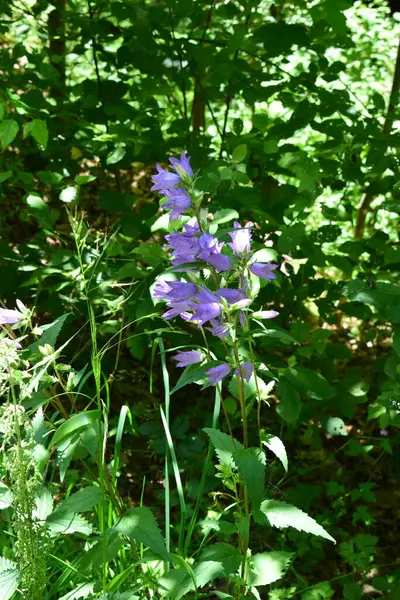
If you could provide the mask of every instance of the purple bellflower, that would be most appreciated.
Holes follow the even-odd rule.
[[[169,221],[179,218],[180,214],[187,210],[191,207],[191,199],[189,195],[181,188],[174,190],[168,190],[166,189],[161,192],[166,196],[167,200],[163,205],[163,209],[171,210],[169,217]]]
[[[150,191],[162,191],[174,189],[180,182],[180,178],[178,174],[169,172],[157,163],[156,167],[158,172],[156,175],[152,175],[152,179],[154,183]]]
[[[233,304],[247,298],[244,293],[243,289],[221,288],[216,293],[216,295],[221,297],[225,299],[228,303]]]
[[[204,233],[199,239],[200,251],[198,258],[213,266],[217,271],[217,272],[230,270],[232,266],[230,259],[226,256],[221,254],[221,250],[224,244],[218,242],[218,240],[208,233]]]
[[[214,385],[218,383],[227,376],[228,376],[232,369],[228,364],[224,363],[224,364],[219,365],[208,370],[205,374],[208,375],[208,382]]]
[[[0,308],[0,325],[8,324],[9,325],[14,324],[20,321],[23,317],[22,313],[16,310],[6,309]]]
[[[180,159],[178,159],[174,157],[169,158],[169,160],[175,171],[180,175],[180,170],[183,169],[191,178],[193,175],[193,171],[190,165],[190,157],[187,157],[184,151],[181,154]]]
[[[202,287],[196,296],[195,301],[190,303],[190,308],[195,311],[190,321],[196,321],[199,327],[208,321],[214,319],[219,316],[222,310],[218,297],[213,294],[208,290],[206,288]]]
[[[272,310],[268,310],[270,311],[257,311],[251,315],[255,318],[260,319],[269,319],[277,317],[279,314],[279,312]]]
[[[257,262],[250,265],[250,271],[254,274],[259,277],[268,280],[276,279],[276,275],[272,272],[279,266],[277,264],[267,263],[259,263]]]
[[[223,321],[219,321],[216,319],[211,319],[210,322],[211,327],[206,327],[206,329],[212,333],[212,334],[220,339],[223,339],[227,337],[229,333],[229,326],[225,323]]]
[[[250,253],[250,246],[252,233],[251,232],[252,222],[247,223],[247,225],[243,228],[239,222],[235,221],[234,223],[235,231],[229,233],[232,240],[232,242],[228,244],[233,250],[236,255],[246,254]]]
[[[236,369],[234,373],[239,376],[244,378],[247,382],[249,382],[253,374],[254,368],[253,364],[249,361],[243,363]]]
[[[182,368],[194,364],[201,362],[203,359],[203,355],[200,351],[194,350],[184,352],[180,351],[173,357],[174,360],[179,361],[176,366]]]

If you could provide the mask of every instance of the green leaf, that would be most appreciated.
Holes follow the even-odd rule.
[[[250,567],[248,575],[248,584],[254,586],[268,585],[282,578],[289,566],[291,560],[294,554],[292,553],[277,551],[256,554],[248,560]]]
[[[288,254],[295,250],[297,246],[301,243],[304,237],[305,233],[305,226],[301,223],[297,223],[292,226],[285,229],[279,237],[277,246],[280,253]]]
[[[65,511],[57,510],[47,517],[46,523],[50,531],[53,535],[62,534],[83,533],[81,534],[90,535],[93,529],[91,525],[85,518],[80,515],[75,514],[71,511]]]
[[[3,118],[5,113],[4,102],[0,101],[0,122]]]
[[[187,385],[194,383],[204,383],[206,378],[205,373],[207,371],[211,368],[220,363],[212,361],[200,367],[194,368],[191,366],[187,367],[183,372],[174,388],[171,390],[171,395],[180,389]]]
[[[0,174],[0,183],[4,182],[5,181],[12,176],[12,171],[9,170],[1,173]]]
[[[288,460],[286,450],[284,445],[280,438],[276,436],[272,435],[265,435],[264,433],[263,437],[262,442],[270,451],[274,453],[276,457],[280,460],[286,472],[288,472]]]
[[[242,163],[245,158],[247,154],[247,147],[245,144],[241,144],[236,147],[233,151],[232,156],[232,161],[236,163]]]
[[[285,380],[281,380],[276,388],[276,394],[279,399],[279,403],[276,410],[283,420],[291,424],[295,424],[298,420],[301,412],[301,403],[300,396],[297,390]]]
[[[76,512],[85,512],[90,510],[101,501],[101,491],[99,487],[93,486],[88,486],[81,489],[67,498],[57,509],[58,510]]]
[[[309,397],[318,400],[324,400],[333,398],[336,394],[335,390],[321,374],[310,369],[302,368],[296,366],[291,368],[289,371],[291,378],[296,384],[300,386]]]
[[[117,146],[107,157],[106,162],[108,165],[117,163],[124,158],[125,154],[126,154],[126,150],[124,146]]]
[[[23,140],[30,135],[41,145],[46,148],[48,141],[48,131],[46,122],[40,119],[35,119],[23,125]]]
[[[345,427],[344,421],[340,418],[336,417],[330,417],[327,422],[325,426],[327,433],[333,436],[337,436],[339,435],[344,436],[348,436],[348,433]]]
[[[62,441],[85,428],[89,425],[97,422],[101,415],[101,410],[93,410],[91,411],[82,412],[71,417],[58,428],[51,441],[49,447],[50,448],[58,444]]]
[[[79,185],[83,185],[87,183],[91,182],[97,179],[97,177],[92,175],[79,175],[75,177],[74,182]]]
[[[13,497],[13,495],[10,489],[2,482],[0,482],[0,510],[6,509],[12,505]]]
[[[42,334],[40,338],[35,342],[29,346],[29,351],[33,353],[38,352],[39,346],[43,346],[48,343],[51,347],[55,346],[58,336],[66,320],[71,313],[67,313],[60,316],[56,320],[49,324],[43,325],[41,326]]]
[[[76,600],[88,598],[93,593],[95,582],[91,582],[89,583],[84,583],[79,585],[75,588],[66,594],[59,598],[59,600]]]
[[[58,173],[50,171],[39,171],[36,173],[39,179],[44,183],[48,185],[56,186],[57,185],[63,180],[64,176]]]
[[[52,229],[52,219],[49,208],[42,198],[37,195],[33,194],[29,194],[26,199],[26,203],[31,209],[40,226],[44,229]]]
[[[168,553],[166,549],[164,540],[152,512],[147,507],[136,507],[124,514],[118,522],[115,527],[118,532],[128,537],[132,538],[137,542],[142,543],[150,547],[151,550],[161,556],[168,561]]]
[[[213,221],[213,224],[222,224],[239,218],[239,213],[235,210],[231,209],[227,208],[229,209],[221,209],[217,211],[214,215]]]
[[[17,564],[3,557],[0,557],[0,594],[1,600],[10,600],[18,588],[19,583],[20,579],[20,575]]]
[[[233,453],[239,449],[243,448],[242,444],[236,440],[233,441],[230,436],[222,432],[217,429],[211,428],[204,428],[203,430],[208,436],[215,450],[219,460],[221,464],[225,464],[231,466],[234,464],[233,457]]]
[[[46,520],[52,512],[53,508],[53,500],[51,495],[49,491],[43,485],[38,491],[35,500],[35,509],[33,515],[42,522],[46,521]]]
[[[78,199],[79,193],[78,188],[77,188],[73,186],[69,186],[66,188],[61,192],[59,197],[62,202],[66,203],[70,203],[75,201]]]
[[[14,120],[10,120],[8,119],[3,121],[0,125],[0,142],[3,150],[14,140],[18,132],[19,128],[18,123]]]
[[[254,509],[258,509],[260,506],[264,492],[265,476],[265,470],[266,460],[264,451],[259,448],[242,448],[233,452],[233,459],[247,488],[250,500]]]
[[[301,510],[292,505],[280,501],[272,500],[266,500],[261,503],[260,510],[267,518],[271,526],[279,528],[293,527],[299,531],[301,531],[322,537],[332,542],[336,543],[333,537],[321,526],[312,518]]]

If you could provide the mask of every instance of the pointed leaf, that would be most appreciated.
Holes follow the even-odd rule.
[[[288,471],[288,460],[286,450],[284,445],[280,438],[276,436],[270,435],[263,439],[263,443],[270,451],[274,453],[276,457],[280,460],[286,472]]]
[[[17,122],[14,120],[7,120],[9,119],[3,121],[0,125],[0,142],[3,149],[5,149],[15,138],[18,132],[19,127]]]
[[[13,495],[11,491],[4,483],[0,482],[0,510],[6,509],[12,505],[13,497]]]
[[[204,428],[203,431],[209,436],[210,440],[214,447],[219,460],[221,464],[225,464],[231,466],[233,465],[233,453],[237,450],[241,449],[243,446],[236,440],[233,441],[230,436],[216,429],[210,428]]]
[[[58,510],[49,515],[46,521],[50,531],[53,535],[62,534],[69,534],[77,532],[87,535],[92,534],[92,526],[83,516],[75,514],[70,511],[62,511]]]
[[[114,528],[122,534],[132,538],[136,541],[149,546],[152,551],[160,555],[167,560],[168,558],[168,553],[166,549],[164,540],[153,514],[147,507],[138,507],[130,510],[124,515]]]
[[[43,486],[39,490],[35,499],[35,509],[33,512],[34,517],[42,522],[46,521],[47,517],[52,513],[53,507],[53,500],[51,495],[49,491]]]
[[[81,489],[77,492],[68,497],[56,510],[66,510],[74,512],[84,512],[92,509],[95,505],[99,503],[101,498],[101,491],[99,487],[93,486],[89,486]]]
[[[289,566],[293,553],[275,551],[256,554],[250,560],[250,571],[248,575],[248,584],[254,586],[268,585],[282,578]]]
[[[280,528],[293,527],[299,531],[301,531],[322,537],[334,543],[337,543],[331,535],[312,518],[301,510],[292,505],[280,501],[272,500],[266,500],[261,503],[260,511],[265,515],[272,526]]]
[[[17,564],[3,557],[0,557],[0,594],[1,600],[7,600],[11,599],[18,587],[20,579],[20,574],[18,569]]]
[[[249,497],[254,509],[259,509],[264,494],[265,474],[265,470],[266,460],[264,451],[259,448],[243,448],[233,452],[233,458],[234,462],[238,468],[240,474],[243,479],[248,491]]]
[[[52,447],[56,445],[66,438],[76,433],[85,428],[89,425],[96,422],[101,417],[101,410],[93,410],[84,412],[74,415],[65,422],[58,428],[51,441],[49,447]]]

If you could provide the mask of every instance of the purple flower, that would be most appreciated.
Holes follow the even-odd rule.
[[[222,288],[216,292],[217,295],[224,298],[228,303],[233,304],[242,300],[246,298],[246,296],[243,291],[242,289]]]
[[[8,337],[0,337],[0,343],[1,341],[3,342],[7,345],[5,346],[12,346],[16,349],[20,349],[22,348],[21,344],[14,339],[12,339]]]
[[[195,226],[185,225],[183,233],[175,233],[165,236],[168,243],[168,248],[172,249],[172,265],[178,265],[190,262],[194,262],[199,251],[200,251],[199,242],[197,235],[199,230],[197,222]]]
[[[271,280],[276,278],[276,276],[273,272],[278,266],[277,264],[267,263],[257,263],[257,262],[250,265],[250,271],[257,276],[264,279]]]
[[[232,268],[232,264],[229,257],[225,256],[224,254],[210,254],[207,258],[203,258],[204,261],[211,265],[215,268],[217,272],[226,271],[230,270]]]
[[[180,182],[180,178],[178,174],[170,172],[161,167],[161,165],[157,163],[156,167],[158,172],[156,175],[152,175],[152,179],[154,183],[150,191],[161,191],[170,190],[176,187]]]
[[[6,309],[0,308],[0,325],[7,324],[14,324],[20,321],[23,317],[22,313],[16,310]]]
[[[200,351],[194,350],[183,352],[178,352],[173,358],[174,360],[179,361],[176,366],[179,367],[185,367],[189,365],[198,363],[203,360],[203,355]]]
[[[254,312],[252,316],[255,318],[260,319],[269,319],[274,318],[279,315],[279,312],[272,310],[268,311],[258,311]]]
[[[254,369],[254,368],[253,364],[249,361],[243,363],[236,369],[234,373],[239,376],[243,378],[248,382],[252,376]]]
[[[181,188],[174,190],[167,190],[167,189],[162,192],[168,200],[167,202],[163,204],[163,209],[171,210],[169,217],[170,221],[174,219],[179,217],[181,213],[190,208],[191,204],[191,199],[189,195]]]
[[[241,254],[250,252],[250,245],[252,233],[250,228],[254,225],[251,221],[244,228],[236,220],[234,224],[236,231],[230,232],[229,234],[232,240],[232,242],[228,244],[233,250],[235,254]]]
[[[208,370],[205,374],[208,375],[208,382],[215,385],[223,379],[230,373],[232,369],[228,364],[224,363],[224,364],[219,365]]]
[[[240,310],[239,313],[239,321],[241,326],[244,327],[248,325],[248,321],[246,313],[244,311]]]
[[[216,302],[200,304],[197,305],[193,303],[191,304],[191,308],[195,311],[191,318],[191,321],[197,321],[200,328],[203,324],[208,321],[214,319],[219,316],[222,310],[220,304]]]
[[[205,328],[213,334],[211,335],[213,335],[221,339],[223,339],[227,337],[229,332],[229,328],[227,324],[223,322],[221,322],[215,319],[211,319],[213,320],[210,320],[211,327],[209,327]]]
[[[193,175],[193,171],[190,165],[190,157],[187,157],[184,151],[181,154],[180,159],[174,158],[176,157],[171,157],[169,160],[173,167],[176,172],[180,175],[180,169],[183,169],[191,178]]]
[[[191,310],[191,306],[186,302],[180,302],[178,303],[169,305],[169,310],[164,313],[162,317],[164,318],[162,319],[168,320],[175,317],[187,312],[187,311]]]
[[[195,295],[197,291],[197,286],[193,283],[184,282],[180,281],[169,281],[168,284],[170,288],[166,295],[166,299],[171,302],[180,302],[192,299]]]
[[[168,293],[171,292],[172,288],[170,286],[171,281],[160,280],[156,280],[152,293],[152,297],[155,299],[168,300]]]

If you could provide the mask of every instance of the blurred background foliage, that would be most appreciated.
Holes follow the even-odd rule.
[[[168,348],[198,341],[192,330],[180,333],[160,320],[148,288],[169,265],[161,243],[168,226],[149,187],[155,163],[186,149],[199,173],[198,187],[209,194],[210,211],[229,209],[256,223],[255,243],[281,264],[278,279],[260,292],[264,306],[280,311],[279,326],[291,336],[264,337],[258,344],[259,355],[278,382],[270,405],[278,410],[264,410],[264,426],[284,438],[294,461],[285,479],[274,461],[268,470],[272,494],[284,494],[305,511],[311,504],[339,543],[335,548],[305,540],[297,533],[277,533],[278,544],[299,547],[301,574],[292,573],[294,587],[278,587],[268,595],[272,599],[301,597],[305,600],[331,598],[400,597],[400,577],[395,557],[400,421],[400,247],[399,125],[398,96],[400,80],[400,17],[387,3],[340,0],[231,0],[96,0],[0,0],[0,299],[10,307],[18,296],[27,306],[36,306],[37,319],[44,324],[68,312],[68,326],[59,339],[77,333],[64,356],[77,370],[88,362],[89,348],[85,294],[89,293],[96,308],[101,343],[109,348],[103,365],[112,387],[112,412],[128,402],[135,420],[124,441],[127,474],[121,482],[121,493],[129,504],[140,497],[143,474],[147,479],[147,505],[160,506],[162,489],[157,483],[164,449],[157,407],[163,395],[159,362],[155,360],[153,393],[148,392],[153,338],[161,333]],[[211,411],[210,396],[193,387],[193,394],[176,394],[173,429],[189,495],[194,496],[205,445],[199,432]],[[87,229],[84,264],[91,286],[84,288],[65,205],[83,210]],[[240,423],[234,391],[227,403],[233,422]],[[218,511],[218,499],[205,498],[205,502]],[[71,470],[67,477],[79,479],[79,471]]]

